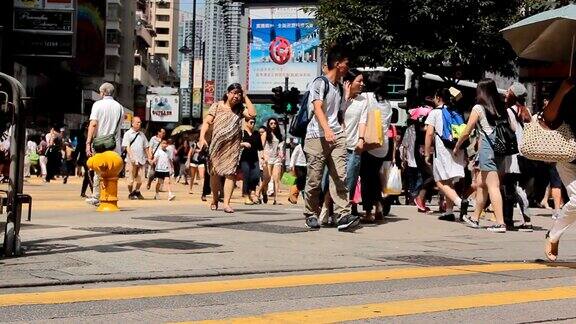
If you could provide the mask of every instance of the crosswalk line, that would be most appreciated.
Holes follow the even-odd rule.
[[[143,298],[151,298],[203,294],[231,292],[251,290],[339,284],[425,278],[468,275],[514,271],[552,269],[545,264],[529,263],[495,263],[490,264],[455,266],[398,268],[382,270],[339,273],[330,273],[273,277],[231,280],[168,284],[102,288],[26,293],[8,294],[0,295],[0,307],[24,305],[51,304],[59,304],[111,300],[123,300]]]
[[[568,286],[545,289],[499,292],[470,295],[395,301],[381,303],[307,310],[272,313],[256,316],[192,322],[183,322],[178,324],[197,323],[207,324],[228,323],[238,324],[247,323],[253,324],[264,323],[312,323],[316,324],[363,320],[396,316],[413,315],[436,312],[460,310],[484,307],[491,307],[535,302],[550,301],[576,298],[576,286]]]

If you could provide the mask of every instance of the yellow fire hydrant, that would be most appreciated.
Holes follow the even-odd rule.
[[[100,177],[100,187],[101,191],[100,196],[100,204],[97,211],[104,211],[108,212],[119,211],[117,203],[118,199],[118,177],[123,167],[123,161],[119,154],[114,151],[107,151],[102,153],[98,153],[88,159],[87,164],[88,167],[96,172]]]

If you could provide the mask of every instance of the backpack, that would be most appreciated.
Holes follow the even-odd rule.
[[[495,156],[506,156],[513,155],[519,153],[517,138],[515,132],[513,131],[507,116],[503,118],[494,120],[493,128],[494,140],[492,141],[482,129],[482,131],[487,138],[494,152]]]
[[[457,111],[446,106],[442,106],[442,112],[443,128],[441,134],[437,133],[444,145],[448,149],[453,149],[461,135],[464,131],[466,127],[463,116]],[[462,145],[463,150],[468,145]]]
[[[292,119],[290,126],[289,133],[295,137],[304,138],[306,135],[308,125],[312,117],[312,113],[309,109],[310,89],[304,93],[304,94],[300,103],[300,107],[296,115]],[[324,83],[324,88],[323,99],[325,99],[328,94],[329,90],[329,80],[325,76],[321,76],[314,79],[313,83],[318,79],[322,79]]]

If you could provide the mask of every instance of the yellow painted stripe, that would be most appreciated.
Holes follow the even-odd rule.
[[[236,324],[247,323],[255,324],[260,323],[314,323],[314,324],[373,319],[395,316],[410,315],[446,311],[498,306],[576,298],[576,286],[545,289],[501,292],[471,295],[421,299],[396,301],[374,304],[308,310],[288,312],[271,313],[258,316],[194,322],[183,322],[187,323],[201,323],[205,324],[222,323],[232,323]]]
[[[46,292],[10,294],[0,295],[0,307],[20,305],[47,304],[57,304],[109,300],[119,300],[216,293],[261,289],[282,288],[305,286],[369,282],[421,278],[464,275],[524,270],[535,270],[548,269],[547,265],[543,264],[523,263],[497,263],[492,264],[440,267],[401,268],[373,271],[350,272],[261,278],[187,283],[137,286],[88,289]]]

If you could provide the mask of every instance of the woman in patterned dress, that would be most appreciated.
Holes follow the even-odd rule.
[[[211,210],[217,210],[218,206],[218,199],[221,189],[221,177],[225,178],[224,189],[223,187],[224,199],[223,210],[227,213],[233,213],[234,211],[230,206],[230,201],[234,188],[236,171],[238,167],[241,154],[242,126],[242,120],[245,118],[254,118],[257,114],[254,106],[243,90],[240,84],[235,83],[229,86],[226,93],[221,101],[212,105],[204,119],[200,135],[198,146],[202,149],[209,145],[209,161],[208,170],[211,176],[211,183],[212,197]],[[212,135],[208,134],[211,127]]]

